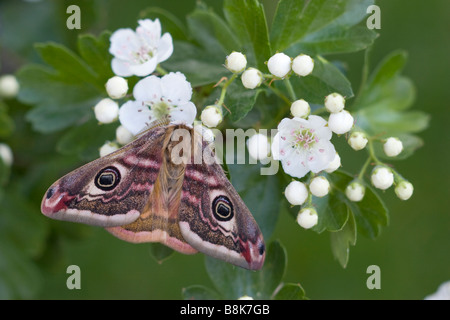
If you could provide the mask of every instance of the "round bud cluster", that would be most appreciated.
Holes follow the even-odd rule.
[[[309,116],[311,109],[309,103],[302,99],[301,99],[293,102],[290,108],[291,114],[295,117],[302,118],[306,118]]]
[[[307,207],[302,209],[297,216],[297,223],[302,227],[306,229],[309,229],[317,225],[318,221],[318,215],[316,209],[315,209],[311,207]]]
[[[365,133],[357,131],[355,131],[351,133],[349,138],[348,141],[349,145],[356,151],[361,150],[365,148],[368,142],[368,140]]]
[[[115,76],[111,78],[106,82],[105,87],[109,97],[113,99],[120,99],[124,97],[127,93],[128,91],[128,84],[127,80],[119,76]]]
[[[365,192],[365,186],[359,181],[357,180],[353,180],[346,188],[345,193],[348,199],[349,199],[354,202],[358,202],[360,201],[364,198]]]
[[[388,189],[393,183],[394,181],[394,176],[392,171],[390,168],[383,166],[378,166],[373,169],[371,176],[371,181],[374,186],[379,189],[384,190]]]
[[[217,127],[217,125],[221,123],[223,119],[223,116],[222,111],[220,107],[216,105],[212,105],[208,106],[202,111],[201,116],[201,120],[204,125],[211,128],[212,127]]]
[[[308,196],[308,191],[306,186],[304,183],[297,181],[292,181],[285,189],[284,193],[286,198],[290,204],[294,206],[297,205],[302,205],[307,200]]]
[[[253,159],[258,160],[263,160],[268,158],[270,150],[270,144],[266,135],[262,134],[256,134],[254,135],[248,139],[247,143],[247,147],[249,152],[249,154]]]
[[[402,141],[395,137],[391,137],[386,140],[386,141],[383,146],[384,151],[387,156],[391,157],[395,157],[399,155],[402,151],[403,150],[403,146]]]
[[[330,184],[328,180],[324,177],[323,176],[319,176],[312,179],[309,185],[309,189],[312,194],[317,197],[322,197],[326,196],[329,192],[330,188]]]
[[[119,112],[119,107],[118,103],[108,98],[105,98],[98,102],[94,108],[94,111],[96,119],[101,123],[111,123],[117,119]]]
[[[4,143],[0,143],[0,157],[4,164],[8,166],[11,166],[13,162],[13,154],[11,149],[8,145]]]
[[[231,54],[226,57],[225,65],[228,70],[234,73],[239,73],[243,71],[246,68],[247,62],[245,55],[240,52],[233,51]]]
[[[314,60],[310,56],[303,54],[298,55],[296,58],[292,59],[287,55],[283,53],[275,53],[267,62],[267,66],[271,74],[278,78],[282,79],[290,74],[291,70],[295,73],[300,76],[306,76],[312,73],[314,66]]]
[[[0,77],[0,97],[8,99],[16,97],[19,91],[20,87],[18,82],[15,76],[13,75],[4,75]]]
[[[248,69],[244,71],[241,77],[241,81],[242,81],[244,87],[248,89],[255,89],[255,88],[260,86],[263,80],[263,76],[261,72],[257,69],[253,68],[248,68]]]
[[[111,142],[107,142],[99,149],[100,157],[103,157],[118,150],[119,148],[116,143]]]

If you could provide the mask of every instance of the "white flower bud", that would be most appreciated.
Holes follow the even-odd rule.
[[[310,107],[309,103],[302,99],[301,99],[293,102],[290,109],[291,113],[294,117],[303,118],[307,118],[310,113]]]
[[[365,194],[365,186],[361,184],[361,183],[357,181],[352,181],[346,188],[345,193],[348,198],[349,199],[354,202],[358,202],[362,200]]]
[[[328,173],[331,173],[337,170],[341,165],[341,159],[338,153],[336,151],[336,154],[334,158],[329,164],[327,168],[324,170]]]
[[[403,180],[395,187],[395,192],[398,198],[399,198],[402,200],[407,200],[412,196],[413,192],[414,189],[412,184],[410,182]]]
[[[101,123],[110,123],[117,119],[119,112],[119,107],[118,103],[108,98],[106,98],[99,101],[95,107],[94,106],[94,111],[96,119]]]
[[[270,73],[275,76],[279,78],[283,78],[290,72],[291,68],[291,58],[285,54],[283,53],[277,53],[274,55],[268,60],[267,65],[268,68]]]
[[[389,168],[382,166],[378,166],[373,169],[371,177],[371,181],[374,186],[379,189],[384,190],[388,189],[393,183],[394,181],[394,176],[392,172]]]
[[[292,62],[292,69],[297,75],[302,76],[306,76],[312,73],[314,66],[314,61],[310,56],[303,54],[299,54]]]
[[[110,98],[115,99],[120,99],[124,97],[127,94],[128,90],[128,84],[127,80],[119,76],[115,76],[111,78],[110,78],[105,85],[106,89],[107,92]]]
[[[247,142],[247,146],[249,154],[253,159],[258,160],[262,160],[267,159],[270,151],[270,144],[266,135],[262,134],[256,134],[249,138]]]
[[[8,145],[4,143],[0,143],[0,157],[5,165],[10,166],[12,165],[13,161],[13,154],[11,149]]]
[[[202,135],[204,141],[208,142],[209,143],[213,142],[215,140],[215,136],[212,130],[200,124],[197,124],[193,126],[195,130]]]
[[[323,176],[319,176],[314,178],[313,178],[311,182],[310,181],[309,189],[312,194],[317,197],[322,197],[328,194],[328,193],[330,189],[330,184],[328,180],[324,177]]]
[[[0,77],[0,97],[7,98],[7,99],[16,97],[19,91],[20,87],[18,82],[15,76],[13,75],[4,75]]]
[[[302,205],[307,199],[309,194],[306,186],[304,183],[297,181],[292,181],[285,189],[284,193],[286,198],[290,204],[294,206],[297,205]]]
[[[365,134],[365,133],[357,131],[353,132],[352,132],[348,140],[349,145],[356,151],[364,149],[368,142],[368,140]]]
[[[249,68],[245,71],[244,71],[241,77],[241,80],[245,88],[249,89],[253,89],[261,85],[263,78],[262,73],[257,69],[253,68]]]
[[[345,98],[341,95],[338,93],[333,93],[327,96],[326,96],[324,104],[328,112],[332,113],[336,113],[340,112],[344,109],[345,105]]]
[[[228,70],[234,73],[239,73],[243,71],[246,68],[247,62],[245,55],[240,52],[236,52],[234,50],[231,54],[226,57],[225,65]]]
[[[387,139],[383,146],[384,151],[386,155],[390,157],[394,157],[398,155],[402,152],[403,148],[403,146],[402,141],[395,137],[391,137]]]
[[[309,229],[317,225],[318,221],[318,216],[317,212],[314,208],[310,207],[306,208],[303,208],[299,213],[297,217],[297,223],[302,227],[306,229]]]
[[[134,140],[134,136],[128,129],[121,125],[116,129],[116,139],[119,144],[124,145],[128,144],[129,143]]]
[[[354,118],[352,116],[348,111],[344,110],[343,111],[336,113],[331,113],[328,121],[328,125],[329,127],[334,133],[339,134],[343,134],[349,131],[350,131],[353,126],[354,122]]]
[[[109,142],[107,142],[99,149],[100,157],[103,157],[109,154],[118,150],[119,148],[115,143]]]
[[[245,295],[239,298],[237,299],[240,300],[255,300],[253,298],[247,295]]]
[[[221,109],[218,106],[214,105],[209,105],[211,106],[207,106],[202,112],[201,115],[201,119],[202,123],[208,127],[215,127],[220,123],[222,122],[223,117]]]

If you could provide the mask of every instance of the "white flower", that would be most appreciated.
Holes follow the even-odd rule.
[[[258,69],[252,68],[248,68],[248,69],[244,71],[241,77],[241,81],[242,81],[244,87],[248,89],[253,89],[261,85],[263,78],[262,74]]]
[[[398,198],[402,200],[407,200],[412,196],[413,192],[414,189],[412,184],[410,182],[403,180],[395,187],[395,192]]]
[[[255,134],[249,138],[247,142],[247,146],[249,153],[249,154],[253,159],[258,160],[262,160],[267,159],[270,151],[270,145],[267,136],[263,134]]]
[[[109,142],[107,142],[99,149],[100,157],[103,157],[109,154],[118,150],[119,148],[115,143]]]
[[[268,68],[270,73],[275,76],[279,78],[283,78],[290,72],[291,68],[291,58],[285,54],[283,53],[277,53],[274,55],[268,60],[267,65]]]
[[[337,170],[341,165],[341,159],[338,153],[336,151],[336,154],[334,158],[329,164],[327,168],[324,170],[328,173],[331,173]]]
[[[353,126],[354,122],[354,118],[352,116],[348,111],[344,110],[341,111],[337,113],[331,113],[328,121],[328,125],[331,130],[332,131],[337,134],[343,134],[349,131],[350,131]]]
[[[126,77],[134,75],[139,76],[146,76],[152,73],[160,62],[167,60],[171,55],[173,51],[173,46],[171,34],[167,33],[161,36],[161,25],[159,19],[153,21],[148,19],[138,21],[140,27],[137,27],[136,32],[130,29],[120,29],[114,32],[110,39],[111,43],[109,51],[114,57],[112,60],[112,70],[117,75]]]
[[[116,130],[116,139],[119,144],[124,145],[128,144],[129,142],[133,141],[134,137],[134,135],[127,129],[124,126],[120,125]]]
[[[384,151],[386,155],[390,157],[394,157],[398,155],[402,152],[403,148],[403,146],[402,141],[395,137],[391,137],[387,139],[383,146]]]
[[[290,204],[294,206],[297,205],[302,205],[307,199],[309,194],[306,186],[304,183],[297,181],[292,181],[285,189],[284,193],[286,198]]]
[[[0,97],[7,98],[14,98],[18,94],[20,87],[18,82],[15,76],[13,75],[4,75],[0,77]]]
[[[425,300],[450,300],[450,281],[448,281],[441,284],[436,292],[425,297]]]
[[[0,157],[5,165],[10,166],[12,165],[13,161],[13,154],[11,149],[8,145],[4,143],[0,143]]]
[[[110,78],[105,85],[106,89],[107,92],[110,98],[115,99],[120,99],[124,97],[127,94],[128,90],[128,84],[127,80],[123,78],[118,76],[113,76],[115,77]]]
[[[388,189],[393,183],[394,179],[394,176],[391,169],[382,166],[378,166],[373,169],[373,171],[371,177],[371,181],[374,186],[379,189],[384,190]]]
[[[147,128],[149,124],[156,120],[161,119],[167,116],[173,124],[181,122],[191,126],[197,113],[195,105],[190,101],[192,94],[192,89],[190,84],[182,73],[176,73],[170,73],[161,78],[154,76],[147,77],[139,81],[135,86],[133,92],[136,101],[129,101],[122,106],[119,111],[119,119],[122,125],[126,127],[131,133],[135,135]]]
[[[365,186],[360,183],[361,182],[356,181],[352,181],[346,188],[345,193],[348,198],[349,199],[354,202],[358,202],[362,200],[365,194]]]
[[[284,171],[288,174],[294,177],[300,178],[304,176],[310,171],[316,173],[326,169],[335,156],[336,152],[334,147],[330,140],[332,136],[332,132],[326,125],[326,121],[322,118],[318,116],[309,116],[308,120],[300,118],[296,118],[290,119],[286,118],[282,120],[278,126],[278,132],[273,139],[272,148],[272,153],[274,160],[281,160]]]
[[[217,125],[221,123],[223,119],[223,116],[221,108],[215,105],[210,105],[212,106],[208,106],[202,111],[201,116],[201,120],[204,125],[211,128],[212,127],[217,127]]]
[[[310,56],[303,54],[299,54],[292,62],[292,69],[297,75],[302,76],[306,76],[312,73],[314,66],[314,61]]]
[[[307,118],[310,113],[310,107],[309,103],[302,99],[301,99],[293,102],[290,108],[291,113],[294,117],[303,118]]]
[[[324,177],[323,176],[319,176],[314,178],[313,178],[311,182],[310,181],[309,189],[312,194],[317,197],[322,197],[328,194],[328,193],[330,189],[330,184],[328,180]]]
[[[105,98],[100,101],[95,105],[94,110],[95,116],[97,120],[101,123],[110,123],[117,119],[119,112],[119,108],[118,103],[108,98]]]
[[[363,132],[355,131],[356,132],[352,132],[348,140],[349,145],[356,151],[361,150],[365,148],[368,142],[368,140],[366,136]]]
[[[326,95],[325,101],[324,103],[327,110],[331,113],[336,113],[340,112],[344,109],[345,105],[345,98],[341,95],[338,93],[333,93],[327,96]]]
[[[242,72],[245,68],[247,64],[247,60],[245,56],[245,55],[240,52],[236,52],[234,50],[231,54],[226,57],[225,65],[227,69],[234,73],[238,73]]]
[[[302,227],[306,229],[309,229],[317,225],[318,221],[318,216],[317,212],[314,208],[310,207],[306,208],[303,208],[299,213],[297,217],[297,223]]]
[[[251,296],[245,295],[243,297],[242,295],[239,299],[238,297],[238,300],[254,300]]]

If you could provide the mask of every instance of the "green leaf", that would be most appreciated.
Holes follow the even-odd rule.
[[[280,209],[280,203],[282,200],[281,186],[277,175],[261,175],[261,168],[264,166],[260,164],[227,164],[231,182],[238,192],[254,217],[258,224],[265,238],[269,238],[274,230]]]
[[[356,244],[357,232],[355,220],[352,213],[350,212],[347,222],[341,230],[335,232],[331,232],[330,237],[331,243],[331,247],[334,257],[336,258],[343,268],[346,268],[349,258],[349,246],[352,245],[354,246]]]
[[[162,244],[158,243],[150,243],[150,249],[149,247],[150,254],[155,261],[159,264],[162,264],[165,260],[169,258],[174,254],[174,250]]]
[[[300,284],[294,283],[286,283],[288,284],[283,284],[276,293],[274,297],[274,300],[304,300],[306,299],[304,290]]]
[[[117,127],[117,123],[99,125],[95,119],[88,121],[83,124],[73,127],[60,138],[57,144],[57,151],[66,155],[75,155],[84,160],[92,160],[99,157],[99,148],[107,141],[115,138],[115,131]]]
[[[43,44],[36,44],[36,49],[44,61],[58,71],[58,77],[68,83],[79,83],[81,82],[96,83],[96,75],[88,64],[71,51],[60,44],[50,42]]]
[[[109,52],[110,43],[110,39],[111,33],[105,30],[97,39],[95,36],[88,34],[80,35],[78,39],[78,50],[81,56],[88,65],[96,72],[97,76],[96,84],[101,87],[104,86],[107,80],[114,75],[111,68],[111,61],[112,57]]]
[[[352,213],[355,219],[358,232],[369,238],[374,238],[378,236],[380,232],[380,227],[388,225],[389,218],[387,209],[383,202],[370,185],[365,185],[366,189],[364,197],[360,202],[353,202],[348,199],[345,194],[345,189],[347,186],[354,178],[353,176],[342,171],[337,171],[327,176],[332,184],[333,190],[340,201],[345,203]]]
[[[324,231],[337,231],[341,230],[347,221],[349,217],[348,211],[347,207],[345,203],[341,201],[341,196],[340,191],[333,190],[326,196],[321,198],[315,197],[313,199],[313,203],[315,204],[318,215],[318,223],[312,230],[318,233],[322,233]]]
[[[14,122],[10,116],[8,114],[8,106],[0,100],[0,137],[6,137],[12,134],[12,133],[14,129]]]
[[[186,28],[180,20],[174,15],[170,12],[164,9],[157,7],[150,7],[143,10],[139,13],[139,19],[158,19],[160,20],[163,32],[167,32],[171,35],[174,40],[187,40]]]
[[[222,58],[222,65],[225,60],[225,56],[232,52],[240,49],[241,45],[235,35],[227,24],[216,14],[214,12],[201,9],[197,9],[187,17],[188,26],[191,34],[196,41],[201,45],[201,47],[212,55],[217,55]]]
[[[183,288],[182,292],[182,296],[184,300],[218,300],[221,298],[219,294],[213,290],[210,289],[206,287],[198,285],[194,285],[186,288]]]
[[[286,265],[287,261],[285,249],[278,241],[273,241],[267,248],[265,264],[261,270],[256,272],[243,269],[222,261],[206,256],[205,262],[207,271],[210,278],[216,288],[224,299],[236,299],[246,295],[256,299],[270,299],[274,291],[279,284],[285,272]]]
[[[235,81],[229,86],[227,90],[227,94],[225,98],[225,104],[230,111],[231,112],[230,116],[232,121],[238,121],[244,118],[247,114],[254,106],[256,102],[257,96],[264,90],[260,89],[249,90],[245,88],[240,81]]]
[[[256,65],[259,70],[266,70],[265,63],[270,57],[271,53],[266,18],[262,4],[257,0],[224,0],[224,12],[226,20],[237,36],[243,46],[242,51],[246,53],[249,65]],[[234,50],[238,51],[238,47]]]
[[[198,87],[218,82],[222,76],[229,76],[230,72],[223,66],[224,61],[224,57],[220,56],[213,56],[209,55],[202,49],[188,42],[174,41],[174,53],[168,61],[164,62],[164,67],[169,71],[177,72],[178,71],[184,74],[193,87]]]
[[[309,36],[306,36],[302,41],[295,45],[290,47],[286,53],[295,56],[301,53],[305,53],[311,55],[319,54],[324,55],[334,53],[348,53],[362,50],[373,44],[378,35],[373,31],[364,26],[355,26],[348,29],[327,29],[320,33],[315,33]]]
[[[292,76],[290,80],[298,98],[304,99],[310,103],[323,105],[324,101],[324,97],[333,92],[337,92],[346,97],[346,100],[354,96],[350,81],[341,73],[341,71],[331,63],[322,57],[316,56],[314,59],[314,69],[311,75],[304,77]]]

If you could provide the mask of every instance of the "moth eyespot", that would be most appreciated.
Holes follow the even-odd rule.
[[[54,192],[54,188],[50,188],[47,193],[46,196],[47,199],[49,199],[53,196]]]
[[[212,211],[216,219],[220,221],[228,221],[232,219],[234,215],[234,211],[233,206],[229,198],[225,196],[218,196],[213,200],[212,205]]]
[[[102,190],[107,191],[114,189],[118,184],[119,183],[121,178],[119,170],[116,168],[111,166],[103,169],[96,175],[94,182],[96,187]]]

